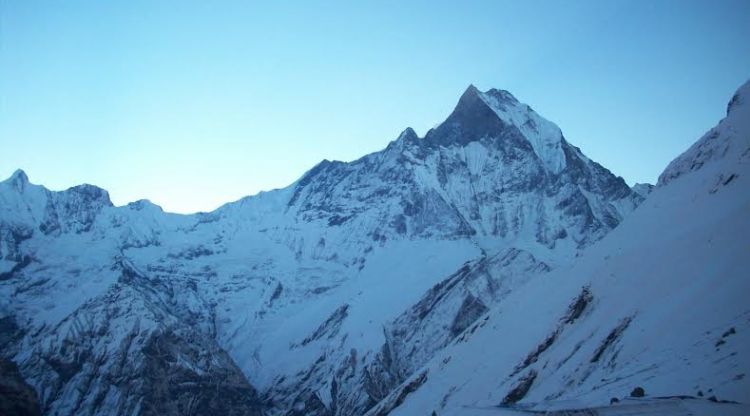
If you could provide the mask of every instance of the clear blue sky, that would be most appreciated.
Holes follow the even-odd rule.
[[[568,140],[630,183],[655,180],[666,164],[721,118],[732,92],[750,76],[750,1],[571,1],[407,2],[399,1],[355,2],[95,1],[30,1],[0,0],[0,176],[7,177],[17,168],[25,169],[32,181],[59,190],[85,181],[108,189],[116,205],[145,197],[174,212],[209,210],[241,196],[288,185],[321,159],[352,160],[383,147],[409,125],[421,135],[447,116],[468,84],[506,89],[561,127]]]

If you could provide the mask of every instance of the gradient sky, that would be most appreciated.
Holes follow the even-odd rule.
[[[414,2],[392,1],[363,2],[89,1],[0,1],[0,176],[7,177],[17,168],[25,169],[32,182],[57,190],[88,182],[108,189],[116,205],[147,198],[173,212],[208,210],[248,194],[288,185],[322,159],[350,160],[383,148],[409,125],[420,135],[447,117],[464,89],[472,82],[483,90],[495,87],[508,90],[561,127],[568,141],[630,183],[654,181],[666,165],[722,117],[733,91],[750,76],[750,1],[566,1]]]

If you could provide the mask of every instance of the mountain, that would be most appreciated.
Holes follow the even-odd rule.
[[[559,409],[579,409],[577,414],[593,414],[584,409],[599,409],[594,414],[747,414],[748,407],[724,406],[686,397],[746,402],[750,388],[747,376],[750,366],[750,306],[747,302],[750,236],[750,81],[731,99],[726,117],[665,169],[646,201],[621,224],[572,263],[536,277],[509,293],[500,304],[482,311],[478,319],[386,397],[367,415],[404,415],[425,414],[466,415],[482,413],[517,414],[517,410],[542,413]],[[608,406],[612,398],[621,400],[640,387],[647,397],[677,397],[673,399],[643,399],[635,407],[619,404]]]
[[[468,331],[522,287],[571,262],[580,252],[612,231],[644,200],[644,192],[636,191],[566,141],[559,128],[503,90],[480,91],[470,85],[448,118],[421,138],[408,128],[383,150],[349,163],[322,161],[289,187],[244,198],[206,214],[174,215],[145,200],[116,208],[104,190],[88,184],[56,192],[31,183],[21,170],[0,185],[0,356],[15,362],[24,381],[35,389],[44,414],[118,415],[123,414],[180,414],[355,415],[374,408]]]

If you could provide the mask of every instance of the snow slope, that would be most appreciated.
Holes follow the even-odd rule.
[[[517,414],[503,406],[528,409],[581,408],[607,405],[611,398],[623,398],[639,385],[650,396],[710,396],[747,403],[750,392],[750,303],[746,300],[750,289],[750,108],[750,82],[742,86],[731,101],[726,118],[670,164],[644,203],[610,234],[586,250],[576,261],[518,287],[421,368],[367,414],[373,415],[460,414]],[[711,414],[720,410],[697,403],[691,405],[698,414]]]

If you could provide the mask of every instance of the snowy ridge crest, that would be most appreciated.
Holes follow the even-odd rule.
[[[727,116],[720,121],[718,125],[710,130],[704,135],[686,151],[671,162],[660,176],[657,186],[662,186],[683,175],[700,169],[709,164],[719,163],[730,165],[738,162],[747,163],[750,158],[750,80],[739,88],[727,105]]]
[[[559,174],[566,166],[565,156],[562,150],[563,135],[558,126],[540,116],[526,104],[521,103],[510,93],[503,90],[492,89],[483,93],[479,93],[482,99],[495,113],[502,120],[506,123],[517,127],[532,146],[536,154],[542,161],[547,169],[554,174]]]

